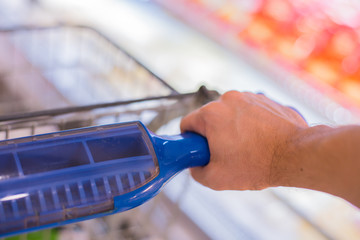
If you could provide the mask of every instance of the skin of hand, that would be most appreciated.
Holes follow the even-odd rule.
[[[291,140],[291,138],[301,130],[309,127],[304,119],[295,111],[289,107],[285,107],[269,99],[262,94],[242,93],[235,91],[230,91],[221,96],[219,100],[210,103],[184,117],[180,126],[182,131],[189,131],[196,132],[207,138],[210,150],[210,161],[208,165],[204,167],[199,167],[191,169],[191,173],[194,179],[204,185],[216,190],[258,190],[273,186],[273,164],[276,158]]]
[[[191,113],[182,119],[180,126],[182,132],[189,131],[196,132],[207,138],[210,151],[210,161],[208,165],[191,169],[191,174],[195,180],[206,186],[216,190],[259,190],[270,187],[282,186],[306,188],[326,192],[343,198],[360,208],[360,191],[358,186],[360,169],[360,126],[352,125],[334,128],[323,125],[310,127],[298,112],[289,107],[283,106],[271,100],[264,95],[244,92],[230,91],[221,96],[218,100],[210,103]]]

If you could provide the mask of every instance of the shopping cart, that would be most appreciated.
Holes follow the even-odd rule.
[[[125,121],[140,120],[152,131],[170,134],[179,132],[179,119],[192,110],[218,97],[218,93],[202,87],[196,92],[181,94],[174,89],[108,38],[94,29],[83,26],[52,26],[50,27],[19,27],[8,29],[0,29],[0,140],[9,139],[56,131]],[[80,228],[88,229],[84,234],[94,233],[87,239],[105,238],[120,238],[120,233],[138,235],[135,239],[140,239],[148,235],[143,232],[130,233],[135,213],[131,212],[116,216],[112,216],[102,219],[97,219],[66,227],[60,234],[75,234],[68,229],[75,230],[76,234],[80,233]],[[42,238],[49,239],[58,234],[53,231],[44,231]],[[17,201],[13,201],[7,205],[8,214],[12,214]],[[163,199],[166,203],[166,197],[160,195],[157,199]],[[150,226],[149,231],[154,231]],[[149,210],[148,215],[153,211]]]

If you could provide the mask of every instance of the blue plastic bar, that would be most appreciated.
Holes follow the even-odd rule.
[[[160,137],[150,132],[139,122],[117,124],[79,129],[10,140],[0,142],[0,199],[0,237],[3,237],[89,219],[127,210],[139,205],[155,196],[169,179],[185,168],[206,165],[209,160],[209,152],[206,140],[199,135],[190,133],[174,136],[166,136]]]

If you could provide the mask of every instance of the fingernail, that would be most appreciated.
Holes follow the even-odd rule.
[[[307,122],[303,115],[295,108],[291,106],[288,106],[289,108],[293,110],[298,114],[299,114],[302,119],[307,123]]]

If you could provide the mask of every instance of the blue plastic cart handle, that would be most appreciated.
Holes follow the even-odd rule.
[[[116,124],[72,130],[3,141],[0,142],[0,237],[4,237],[85,220],[128,210],[140,205],[155,196],[169,179],[186,168],[206,165],[210,158],[208,145],[205,138],[197,134],[189,133],[173,136],[158,136],[151,132],[139,121],[130,123]]]

